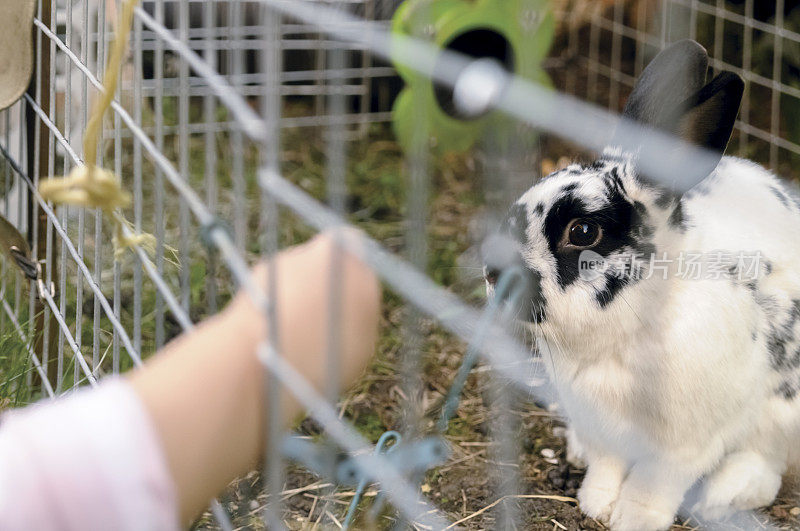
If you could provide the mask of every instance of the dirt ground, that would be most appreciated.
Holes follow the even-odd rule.
[[[558,415],[521,400],[512,410],[520,426],[517,439],[521,448],[519,463],[503,464],[492,459],[493,444],[488,435],[488,425],[491,403],[488,390],[488,371],[478,368],[470,378],[457,414],[446,435],[453,453],[447,463],[429,472],[422,482],[422,492],[461,529],[475,530],[496,529],[496,510],[504,503],[513,504],[523,523],[521,529],[550,530],[605,530],[604,525],[582,515],[574,498],[585,471],[567,464],[563,427]],[[398,428],[401,421],[402,391],[395,369],[400,349],[384,350],[359,387],[341,403],[346,414],[366,437],[374,442],[384,430]],[[354,492],[349,488],[334,490],[327,481],[295,467],[288,471],[283,498],[286,525],[292,529],[336,529],[341,521]],[[429,326],[428,345],[430,369],[425,374],[423,402],[431,405],[428,414],[429,419],[438,411],[436,407],[461,359],[463,346]],[[238,483],[223,500],[239,529],[264,529],[258,517],[266,502],[261,492],[258,474],[254,473]],[[777,502],[763,512],[783,529],[800,529],[800,499],[796,484],[785,487]],[[522,496],[502,499],[498,495],[497,471],[508,466],[515,467],[518,472]],[[385,511],[375,523],[357,520],[355,529],[389,529],[393,524],[395,514]],[[383,329],[399,326],[402,311],[387,309],[383,316]],[[299,427],[301,433],[314,437],[321,433],[312,421],[304,420]],[[766,518],[747,527],[720,525],[713,529],[765,529]],[[362,507],[368,508],[378,490],[372,485],[367,490]],[[698,529],[691,521],[675,522],[673,531]],[[380,348],[390,347],[385,335]]]
[[[422,492],[462,530],[496,529],[497,510],[510,503],[523,522],[521,528],[549,530],[606,529],[603,525],[581,514],[575,496],[585,471],[566,464],[562,424],[556,411],[544,410],[521,395],[510,410],[519,428],[515,440],[520,450],[519,462],[497,463],[490,434],[491,410],[488,368],[480,366],[471,372],[456,414],[445,435],[453,454],[445,464],[428,472],[421,482]],[[474,160],[456,157],[438,164],[433,184],[429,233],[429,275],[467,300],[480,306],[483,296],[480,269],[473,258],[476,243],[480,237],[475,224],[483,216],[479,178]],[[377,356],[363,378],[340,402],[341,413],[373,444],[385,430],[401,429],[409,402],[400,372],[405,346],[403,331],[409,312],[397,295],[385,292]],[[359,161],[350,182],[352,212],[365,211],[360,223],[357,214],[353,220],[393,250],[401,252],[404,214],[401,185],[383,197],[382,178],[391,186],[403,159],[385,131],[369,142],[368,152],[351,152],[351,159]],[[338,529],[354,494],[352,488],[333,488],[326,479],[317,477],[293,465],[287,471],[282,499],[285,524],[292,529]],[[464,356],[465,345],[427,320],[419,322],[423,370],[420,397],[415,401],[422,415],[421,433],[430,433],[444,397]],[[232,517],[236,529],[264,529],[262,514],[267,502],[257,471],[234,483],[220,499]],[[800,498],[796,484],[789,484],[771,507],[763,512],[783,529],[800,529]],[[386,508],[373,523],[363,517],[376,497],[377,488],[371,485],[364,495],[354,529],[387,529],[393,527],[396,514]],[[321,183],[325,171],[309,172],[308,162],[318,154],[299,152],[288,155],[302,161],[293,180],[312,190]],[[501,498],[498,471],[512,468],[517,472],[520,496]],[[569,146],[545,140],[541,152],[557,155],[539,162],[545,171],[558,164],[558,157],[571,151]],[[307,418],[297,423],[297,431],[316,440],[323,437],[318,427]],[[215,529],[208,513],[195,523],[195,529]],[[754,521],[746,527],[723,525],[719,529],[764,529],[764,522]],[[696,529],[690,520],[675,523],[674,530]]]

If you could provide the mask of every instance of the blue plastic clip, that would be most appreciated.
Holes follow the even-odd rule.
[[[396,451],[403,437],[397,431],[387,431],[381,435],[375,447],[374,454],[387,454]],[[355,516],[355,513],[368,482],[368,478],[362,478],[359,483],[356,489],[355,494],[350,504],[343,524],[342,529],[346,531],[350,526]],[[394,444],[386,450],[386,446],[389,440],[394,440]]]
[[[446,432],[450,421],[458,406],[460,397],[469,375],[477,361],[479,352],[489,330],[506,303],[506,308],[517,308],[526,289],[524,274],[520,266],[511,266],[504,270],[499,277],[494,294],[482,316],[475,333],[468,347],[461,365],[445,399],[440,418],[437,427],[441,433]]]

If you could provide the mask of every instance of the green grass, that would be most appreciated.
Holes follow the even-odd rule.
[[[35,395],[27,381],[29,374],[34,370],[30,362],[27,347],[21,340],[15,331],[2,331],[0,335],[0,410],[19,407],[29,404]]]
[[[31,384],[40,378],[30,358],[28,345],[22,339],[11,321],[0,308],[1,315],[0,320],[0,411],[25,406],[41,398],[44,394],[40,386]],[[30,333],[30,328],[27,321],[20,321],[20,327],[24,333]],[[21,313],[27,316],[27,305],[23,305]]]

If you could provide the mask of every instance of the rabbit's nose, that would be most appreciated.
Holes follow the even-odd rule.
[[[481,247],[484,277],[487,283],[487,288],[491,290],[498,288],[502,278],[507,275],[505,292],[511,291],[524,274],[525,268],[518,247],[518,243],[504,234],[492,234],[484,241]]]
[[[541,273],[526,264],[520,252],[520,244],[516,241],[504,234],[493,234],[486,238],[481,247],[481,253],[483,260],[483,271],[487,286],[487,293],[491,298],[499,296],[503,301],[513,301],[518,307],[517,318],[524,321],[533,322],[540,322],[544,317],[543,309],[544,301],[541,289],[542,278]]]
[[[490,286],[495,287],[499,279],[501,272],[500,270],[489,266],[484,266],[484,277],[486,281]]]
[[[489,284],[494,285],[497,283],[502,273],[508,270],[522,265],[522,261],[518,248],[519,244],[505,234],[492,234],[485,239],[481,246],[480,252],[484,267],[484,275]]]

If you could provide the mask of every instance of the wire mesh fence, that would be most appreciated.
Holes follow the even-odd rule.
[[[695,39],[709,51],[711,68],[736,72],[746,80],[746,91],[731,152],[767,165],[782,175],[794,177],[799,144],[792,117],[798,101],[797,69],[798,17],[795,2],[707,1],[670,1],[660,2],[643,0],[626,2],[599,2],[578,10],[574,16],[564,15],[563,45],[557,57],[554,73],[560,89],[619,112],[639,74],[652,56],[667,43],[686,38]],[[581,2],[564,2],[562,8],[569,8]]]
[[[2,114],[3,213],[26,236],[42,269],[39,283],[28,281],[8,261],[2,261],[0,329],[20,338],[27,367],[18,385],[32,398],[60,395],[135,367],[169,340],[222,308],[239,286],[256,298],[273,326],[274,311],[253,287],[246,265],[327,228],[351,224],[363,230],[355,250],[381,277],[388,289],[378,361],[368,374],[368,386],[337,402],[338,388],[319,394],[280,358],[278,344],[264,344],[261,352],[272,398],[282,385],[311,413],[289,439],[278,411],[270,405],[265,474],[239,482],[197,527],[302,527],[306,525],[411,525],[416,528],[563,527],[560,504],[574,509],[574,485],[559,491],[572,473],[564,461],[557,410],[541,362],[527,339],[511,328],[514,305],[498,302],[521,297],[511,272],[496,285],[499,295],[482,310],[484,285],[479,249],[512,204],[541,174],[560,166],[559,157],[600,150],[614,137],[621,146],[640,144],[640,129],[618,124],[617,114],[649,59],[670,42],[692,37],[708,48],[712,68],[738,72],[748,83],[731,150],[794,178],[800,141],[794,118],[800,113],[800,13],[791,2],[664,0],[520,2],[520,35],[555,35],[553,47],[542,36],[536,68],[514,77],[473,60],[489,57],[520,74],[505,41],[483,33],[477,50],[467,39],[434,44],[431,25],[420,24],[407,34],[393,19],[401,1],[146,0],[136,9],[131,44],[111,116],[104,124],[98,162],[116,173],[133,196],[128,231],[152,233],[158,241],[153,254],[138,246],[117,259],[102,212],[47,204],[36,190],[40,179],[65,174],[84,159],[80,149],[92,99],[99,93],[121,3],[101,0],[40,0],[35,22],[36,63],[34,84],[20,102]],[[641,166],[657,179],[674,180],[675,166],[659,148]],[[403,124],[402,89],[430,85],[435,98],[410,110]],[[790,527],[792,516],[771,523],[770,512],[727,521],[741,527]],[[443,478],[480,454],[485,478],[470,467],[459,484]],[[432,108],[448,120],[482,125],[453,133],[426,114]],[[445,142],[457,143],[472,138],[460,155],[439,154]],[[333,337],[327,362],[335,382],[338,354]],[[670,136],[654,134],[651,141],[659,147],[675,145]],[[705,152],[690,150],[688,160],[702,163]],[[591,526],[574,513],[568,527]],[[561,93],[542,88],[533,81],[551,82]],[[495,106],[489,120],[471,121]],[[480,356],[486,362],[469,378]],[[324,434],[330,446],[315,443]]]

